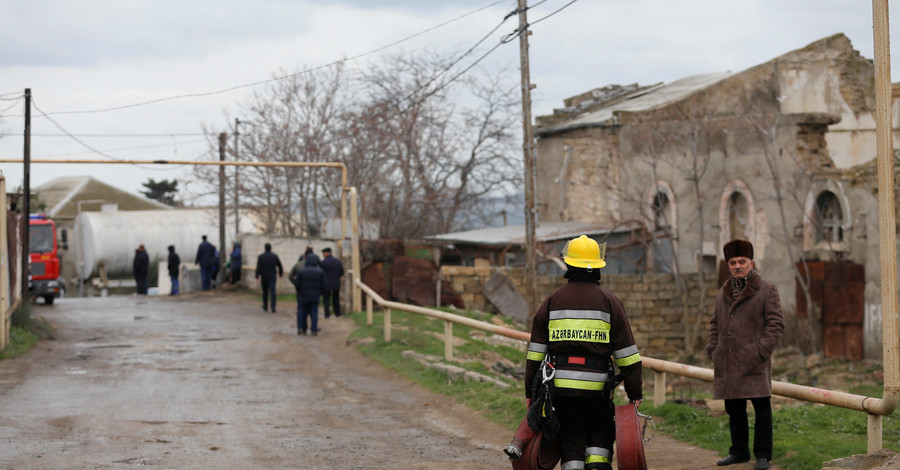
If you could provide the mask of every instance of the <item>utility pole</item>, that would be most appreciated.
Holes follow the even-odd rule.
[[[239,211],[239,167],[235,165],[234,172],[234,206],[235,228],[235,236],[234,240],[237,241],[240,234]],[[234,153],[235,161],[238,161],[239,149],[239,126],[241,123],[240,119],[235,118],[234,147]]]
[[[22,219],[21,220],[22,226],[21,231],[22,237],[21,244],[23,252],[22,257],[21,284],[21,300],[23,305],[28,300],[29,287],[30,265],[29,227],[30,213],[30,159],[31,147],[30,143],[31,131],[31,89],[26,87],[25,92],[24,148],[23,151],[23,162],[24,166],[23,179],[23,200],[21,208]]]
[[[218,249],[220,254],[219,259],[219,269],[221,270],[223,266],[222,260],[224,259],[223,253],[225,253],[225,227],[226,223],[225,214],[225,166],[220,164],[219,169],[219,242]],[[227,133],[219,133],[219,151],[220,161],[224,163],[227,143]]]
[[[529,310],[526,316],[530,329],[532,319],[538,305],[536,273],[535,236],[536,219],[535,202],[535,178],[536,168],[533,141],[530,92],[532,88],[530,77],[528,45],[528,38],[529,32],[527,19],[527,0],[518,0],[519,35],[520,45],[521,77],[523,120],[523,135],[525,199],[525,255],[526,259],[525,272],[525,282],[526,300]]]

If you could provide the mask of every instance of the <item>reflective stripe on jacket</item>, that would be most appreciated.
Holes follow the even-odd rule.
[[[595,282],[577,281],[573,280],[558,289],[545,299],[535,315],[531,337],[526,356],[526,396],[530,398],[533,381],[539,370],[540,363],[548,356],[581,356],[606,360],[592,362],[606,364],[611,357],[620,369],[627,394],[631,400],[641,399],[641,359],[623,306],[620,300]],[[603,390],[605,382],[610,379],[608,367],[604,370],[581,363],[566,361],[555,364],[556,370],[554,381],[556,392],[562,395],[580,396],[593,395]]]

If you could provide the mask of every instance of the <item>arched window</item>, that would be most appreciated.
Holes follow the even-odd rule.
[[[748,225],[749,221],[749,212],[747,200],[741,192],[734,192],[729,196],[727,205],[728,223],[728,232],[730,235],[727,239],[749,239]]]
[[[817,196],[815,204],[815,224],[816,234],[815,238],[816,242],[822,242],[835,243],[842,242],[844,238],[843,229],[843,214],[839,199],[833,192],[827,190],[822,192]]]
[[[657,192],[654,197],[651,206],[653,212],[654,228],[655,232],[670,232],[672,224],[669,219],[670,203],[668,195],[664,192]]]

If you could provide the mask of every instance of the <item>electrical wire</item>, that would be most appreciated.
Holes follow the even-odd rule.
[[[19,104],[24,98],[24,96],[21,96],[17,99],[9,106],[0,111],[0,118],[2,118],[5,112]]]
[[[32,98],[31,103],[35,110],[52,123],[62,132],[81,145],[90,151],[113,161],[122,162],[125,160],[112,156],[105,152],[95,148],[86,143],[65,129],[56,121],[39,108],[34,98]],[[135,167],[152,170],[164,170],[157,165],[129,164]],[[183,167],[187,165],[176,165],[176,167]],[[166,171],[172,168],[167,168]]]
[[[543,21],[567,8],[579,0],[571,0],[570,2],[556,10],[545,16],[537,20],[530,23],[531,27],[532,26]]]
[[[412,39],[462,19],[508,0],[498,0],[489,4],[427,29],[403,38],[387,45],[344,59],[338,60],[322,65],[306,69],[302,71],[244,84],[218,90],[177,95],[125,105],[87,110],[56,111],[45,114],[44,116],[64,114],[89,114],[121,110],[144,106],[157,103],[185,98],[202,97],[227,93],[235,90],[252,87],[285,79],[323,69],[371,55]]]
[[[567,8],[579,0],[571,0],[570,2],[547,15],[527,24],[522,28],[518,28],[514,31],[506,35],[502,40],[502,42],[506,43],[510,42],[520,36],[525,29],[526,31],[529,27],[541,22]],[[547,0],[542,0],[542,1],[528,8],[529,9],[533,8],[538,5],[545,2]],[[507,16],[510,16],[518,11],[516,11]]]
[[[442,90],[471,70],[502,45],[511,41],[530,26],[547,19],[575,3],[578,0],[571,0],[570,2],[547,15],[505,36],[494,46],[466,67],[433,89],[422,95],[412,103],[401,109],[399,104],[407,101],[424,90],[468,56],[502,26],[506,20],[517,13],[516,9],[505,16],[501,22],[486,34],[471,47],[430,78],[427,82],[418,87],[393,106],[370,116],[369,121],[376,120],[392,110],[398,111],[385,119],[389,120],[406,112]],[[218,91],[175,96],[129,105],[102,109],[78,111],[68,111],[45,113],[35,106],[44,118],[48,119],[67,136],[94,153],[116,161],[121,160],[95,148],[82,141],[74,134],[67,131],[49,115],[55,114],[95,113],[130,108],[170,100],[194,96],[204,96],[222,93],[240,88],[266,83],[299,75],[347,61],[357,59],[386,49],[423,34],[505,1],[499,0],[488,5],[382,47],[350,58],[276,78],[233,87]],[[119,135],[107,134],[86,134],[85,136],[144,136],[139,134],[123,134]],[[542,0],[528,9],[530,9],[547,1]],[[156,134],[170,136],[174,134]],[[196,134],[178,134],[182,135],[198,135]]]
[[[457,64],[470,54],[500,28],[510,16],[506,15],[503,20],[466,51],[434,75],[422,85],[418,87],[402,99],[397,101],[400,103],[407,101],[420,92],[426,89],[439,78],[450,70]],[[399,115],[420,104],[427,98],[432,96],[453,82],[480,62],[499,47],[499,43],[467,67],[461,72],[426,94],[395,115]],[[372,116],[370,119],[376,119],[392,108],[388,108]],[[398,109],[395,105],[394,109]]]
[[[128,150],[146,149],[151,148],[165,147],[181,145],[192,144],[206,141],[201,139],[193,139],[195,140],[169,142],[156,144],[152,144],[137,146],[121,147],[102,150],[105,152]],[[72,151],[63,153],[49,154],[43,154],[34,158],[47,158],[67,156],[73,155]]]
[[[138,137],[187,137],[208,136],[208,133],[140,133],[102,134],[95,134],[71,134],[78,137],[107,138]],[[32,133],[31,136],[48,137],[70,137],[70,134],[36,133]],[[19,133],[0,132],[0,137],[19,135]]]

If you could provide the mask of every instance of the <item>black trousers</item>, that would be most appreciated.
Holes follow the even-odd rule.
[[[608,399],[596,397],[578,397],[558,396],[553,399],[560,420],[561,428],[558,438],[560,442],[561,464],[572,461],[585,461],[585,448],[601,448],[608,452],[607,462],[586,465],[585,469],[600,468],[607,468],[611,464],[613,444],[615,440],[615,428],[613,403]]]
[[[747,399],[725,399],[725,409],[729,417],[729,423],[731,438],[731,446],[729,454],[742,458],[750,458],[749,439],[749,427],[747,411]],[[770,397],[750,398],[755,414],[753,455],[758,459],[763,458],[771,459],[773,448],[773,431],[771,402]]]
[[[325,318],[329,318],[332,313],[332,308],[335,316],[341,316],[340,303],[339,295],[341,290],[324,290],[322,298],[324,308]]]

